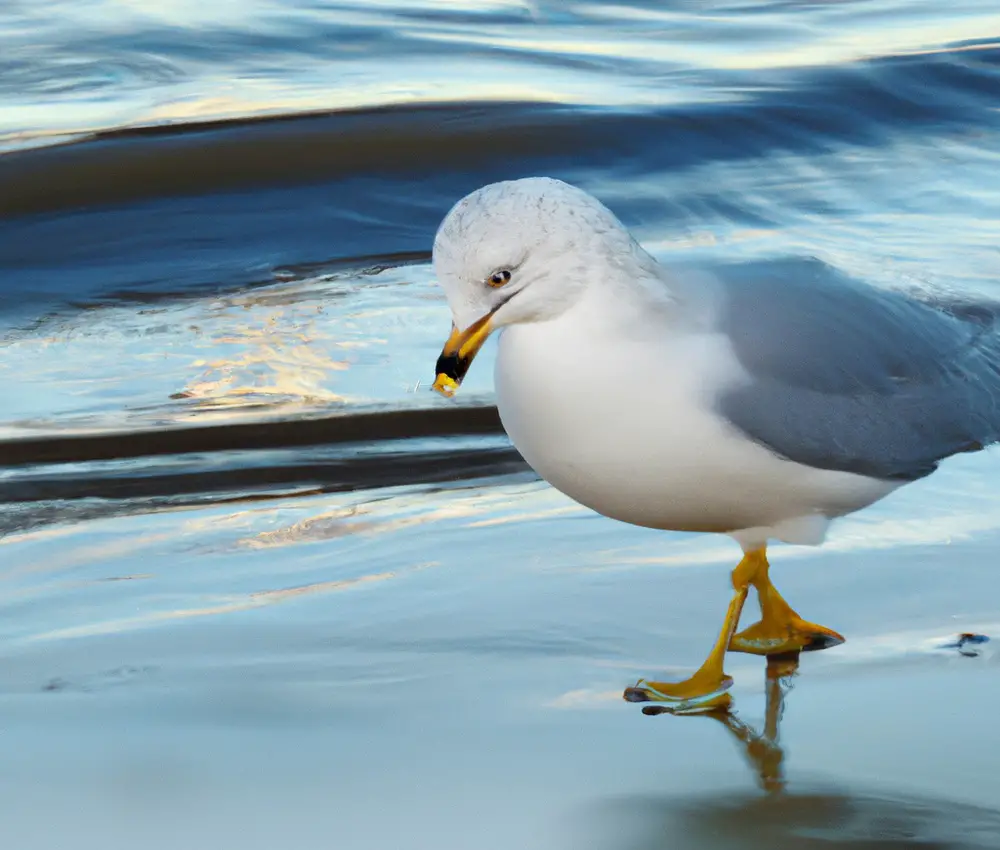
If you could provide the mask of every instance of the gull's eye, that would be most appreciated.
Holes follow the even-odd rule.
[[[497,288],[502,286],[509,282],[511,278],[511,272],[507,269],[498,269],[491,274],[487,280],[487,283],[492,287]]]

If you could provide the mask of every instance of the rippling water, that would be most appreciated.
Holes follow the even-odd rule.
[[[1000,10],[984,0],[813,2],[430,2],[8,0],[0,11],[0,625],[4,846],[241,846],[774,848],[1000,846],[1000,736],[984,714],[998,694],[995,657],[964,658],[937,647],[955,631],[996,631],[1000,510],[995,453],[966,456],[839,526],[826,547],[776,553],[783,591],[850,641],[805,663],[782,722],[788,797],[769,809],[755,795],[756,766],[736,734],[711,719],[642,718],[618,699],[624,684],[667,665],[674,673],[698,663],[718,617],[733,553],[725,540],[631,529],[585,511],[537,481],[505,439],[493,408],[490,357],[478,361],[455,404],[433,396],[426,385],[450,319],[429,267],[429,245],[440,218],[461,194],[492,180],[542,173],[573,181],[602,198],[664,263],[704,263],[816,257],[881,286],[1000,294]],[[742,719],[764,713],[760,664],[732,661]]]

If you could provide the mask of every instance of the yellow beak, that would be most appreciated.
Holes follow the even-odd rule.
[[[469,369],[473,360],[492,331],[493,310],[461,332],[453,325],[452,332],[444,346],[436,364],[436,378],[431,388],[449,398],[454,395]]]

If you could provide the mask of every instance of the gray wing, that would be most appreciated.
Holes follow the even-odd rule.
[[[724,306],[719,320],[750,380],[719,398],[719,411],[743,433],[781,456],[814,467],[853,472],[888,480],[914,480],[931,473],[942,459],[959,452],[975,450],[1000,439],[1000,305],[925,302],[856,282],[817,261],[789,261],[720,269]]]

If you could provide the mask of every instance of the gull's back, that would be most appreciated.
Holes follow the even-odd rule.
[[[930,303],[859,283],[816,261],[788,261],[724,267],[717,272],[723,295],[720,322],[750,380],[719,398],[719,411],[743,433],[783,457],[813,467],[857,473],[884,480],[911,481],[931,473],[942,459],[959,452],[979,449],[1000,439],[1000,305],[968,302]]]

